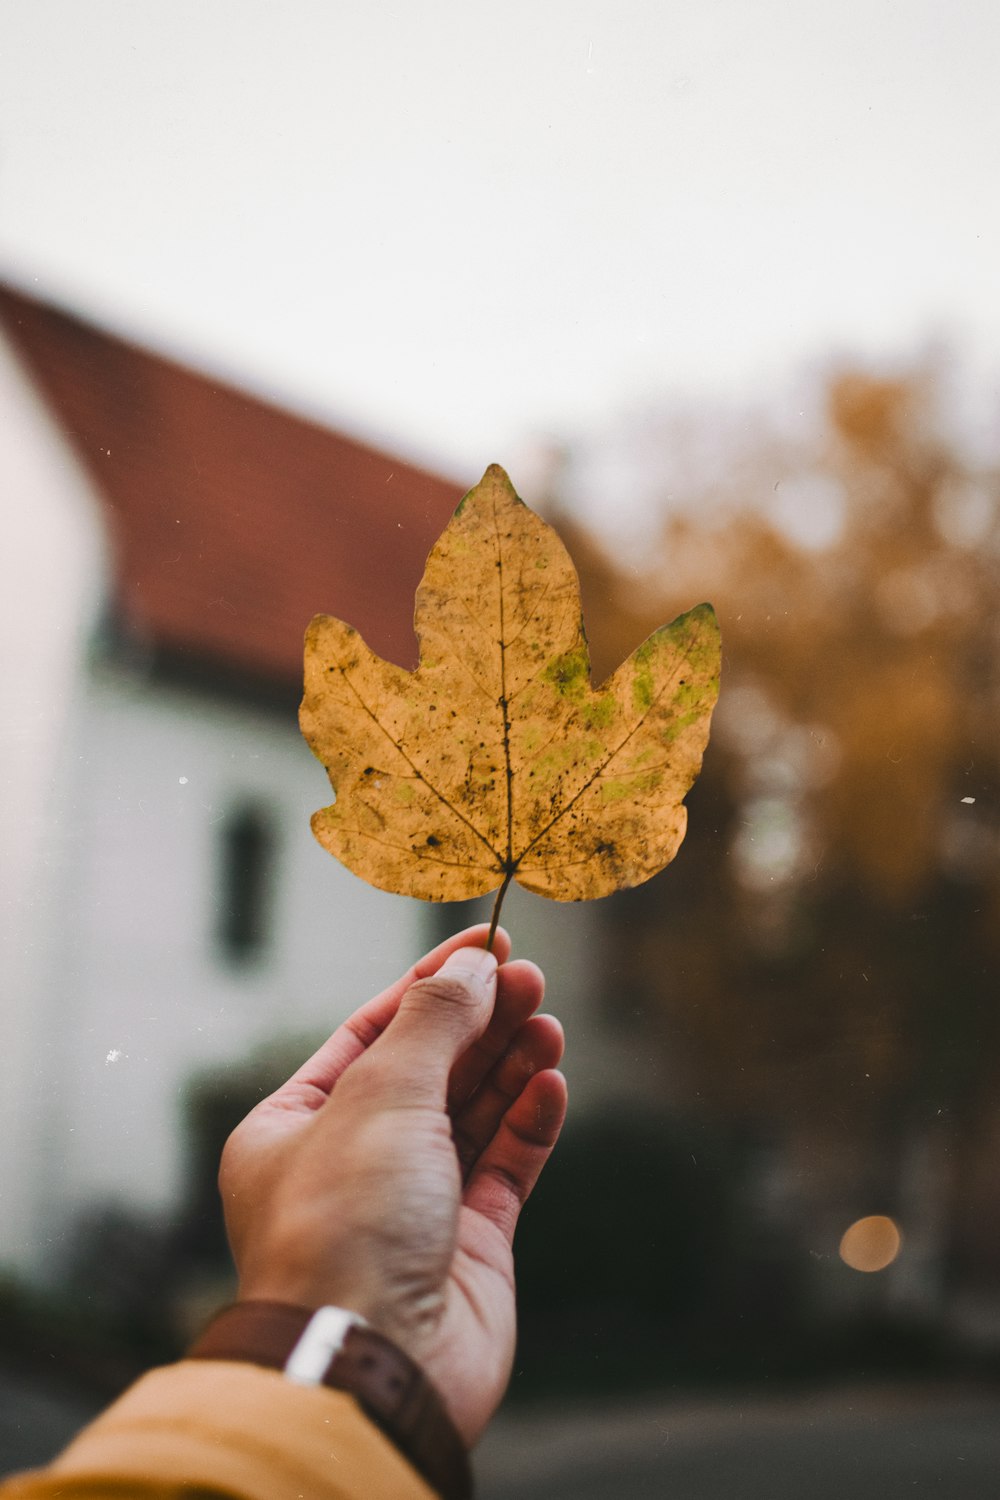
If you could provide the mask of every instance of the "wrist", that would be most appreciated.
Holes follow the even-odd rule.
[[[412,1283],[402,1286],[394,1283],[391,1273],[357,1272],[352,1268],[343,1271],[339,1268],[327,1275],[295,1275],[292,1270],[266,1276],[240,1274],[235,1303],[262,1303],[312,1309],[332,1305],[351,1310],[358,1318],[392,1342],[419,1365],[445,1311],[444,1290],[416,1289]]]
[[[351,1394],[367,1417],[378,1426],[444,1500],[467,1500],[473,1490],[466,1448],[438,1392],[410,1356],[354,1313],[328,1307],[316,1310],[280,1302],[246,1300],[234,1304],[219,1313],[188,1351],[187,1358],[246,1361],[279,1371],[299,1384],[319,1384]]]

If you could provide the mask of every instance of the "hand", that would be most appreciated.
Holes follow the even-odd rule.
[[[284,1301],[310,1307],[332,1304],[355,1310],[418,1361],[444,1398],[467,1444],[476,1442],[504,1393],[513,1361],[515,1318],[512,1238],[519,1213],[558,1137],[566,1109],[565,1081],[554,1069],[563,1052],[562,1028],[553,1017],[536,1015],[545,983],[535,964],[508,961],[510,938],[499,928],[492,955],[485,952],[486,926],[469,929],[436,948],[390,988],[356,1012],[289,1081],[257,1106],[234,1131],[223,1152],[219,1183],[242,1298]]]

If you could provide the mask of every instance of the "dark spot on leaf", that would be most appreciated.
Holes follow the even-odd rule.
[[[432,834],[427,836],[426,843],[432,847],[438,847],[441,841],[434,835]]]

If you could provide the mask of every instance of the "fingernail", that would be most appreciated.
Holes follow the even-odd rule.
[[[480,947],[459,948],[449,956],[441,967],[441,972],[455,973],[462,972],[472,974],[484,982],[488,983],[495,979],[498,964],[495,954]]]

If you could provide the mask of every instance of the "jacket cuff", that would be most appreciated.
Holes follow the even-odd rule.
[[[218,1489],[251,1500],[299,1500],[304,1493],[318,1500],[438,1500],[434,1492],[395,1447],[362,1412],[352,1396],[323,1387],[299,1388],[276,1372],[248,1364],[189,1360],[148,1373],[80,1434],[48,1469],[34,1477],[55,1480],[51,1489],[39,1488],[38,1495],[57,1493],[63,1480],[129,1482],[140,1496],[144,1486],[181,1485]]]

